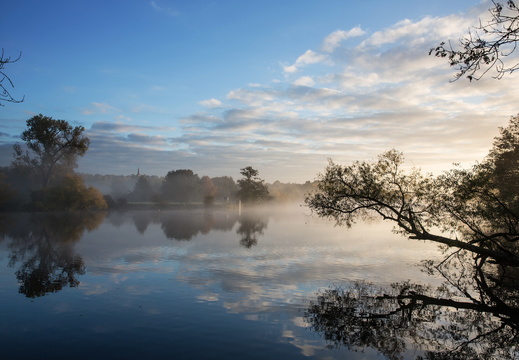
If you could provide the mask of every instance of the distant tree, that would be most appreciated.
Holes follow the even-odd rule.
[[[60,183],[50,186],[39,191],[33,192],[32,208],[36,210],[46,211],[61,210],[71,211],[90,210],[103,210],[109,208],[102,194],[95,187],[86,187],[80,176],[73,174],[64,176]]]
[[[236,183],[231,176],[223,176],[221,177],[214,177],[211,179],[216,189],[215,197],[221,200],[219,201],[235,200],[238,191],[238,187]]]
[[[142,175],[138,179],[133,191],[128,195],[128,199],[132,201],[138,201],[145,202],[149,201],[153,198],[154,192],[149,181],[146,176]]]
[[[5,57],[4,52],[3,48],[0,55],[0,106],[3,106],[2,102],[20,103],[25,99],[17,100],[10,94],[9,88],[14,88],[14,85],[10,78],[3,70],[6,64],[10,64],[15,62],[19,60],[21,56],[21,54],[15,59],[11,59],[11,57]]]
[[[205,205],[211,205],[213,204],[215,200],[216,188],[214,184],[211,179],[207,176],[203,176],[201,180],[200,190]]]
[[[77,165],[77,157],[85,154],[91,141],[83,135],[84,127],[81,126],[73,127],[65,120],[55,120],[50,117],[44,116],[40,114],[33,117],[27,121],[27,129],[21,134],[21,138],[25,143],[27,150],[24,150],[20,144],[14,144],[14,160],[11,166],[26,167],[32,170],[39,181],[42,187],[47,187],[51,181],[65,174],[73,172],[73,170]]]
[[[499,3],[493,1],[494,6],[490,11],[491,17],[490,21],[484,23],[480,21],[480,25],[474,28],[474,31],[469,31],[468,35],[460,40],[460,49],[455,48],[450,44],[443,42],[438,46],[430,50],[429,55],[434,54],[435,56],[448,59],[450,65],[456,67],[458,71],[455,76],[455,80],[465,76],[470,80],[478,80],[494,67],[497,73],[496,78],[500,79],[507,73],[511,73],[519,69],[519,62],[515,62],[516,60],[510,65],[505,64],[503,58],[510,56],[515,52],[519,38],[519,9],[513,1],[509,0],[505,6]]]
[[[258,177],[259,171],[249,166],[245,168],[242,168],[240,172],[243,176],[243,178],[237,181],[239,190],[238,191],[238,195],[241,201],[245,203],[260,203],[265,201],[270,198],[268,187],[264,184],[264,180],[263,180]]]
[[[175,202],[188,203],[194,200],[197,194],[197,191],[200,185],[200,180],[199,176],[188,169],[181,169],[168,172],[164,179],[162,186],[162,194],[166,200]]]

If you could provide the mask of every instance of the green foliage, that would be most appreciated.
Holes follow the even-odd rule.
[[[239,190],[238,191],[238,195],[242,202],[247,203],[260,203],[266,201],[270,199],[268,188],[264,183],[264,181],[258,177],[259,173],[258,170],[254,169],[250,166],[242,169],[240,173],[245,177],[237,181]]]
[[[53,185],[33,193],[32,208],[36,210],[47,211],[63,210],[68,211],[93,210],[106,210],[108,206],[102,194],[95,188],[85,186],[83,180],[77,175],[66,175],[59,184]]]
[[[77,165],[77,157],[82,156],[87,152],[90,140],[82,134],[85,129],[81,126],[73,127],[65,120],[55,120],[50,117],[44,116],[40,114],[33,117],[27,121],[27,129],[21,134],[21,138],[25,143],[27,150],[24,150],[20,144],[14,144],[14,154],[15,158],[12,165],[14,167],[25,167],[33,171],[34,175],[40,182],[42,187],[48,186],[52,181],[57,179],[65,174],[72,172]]]

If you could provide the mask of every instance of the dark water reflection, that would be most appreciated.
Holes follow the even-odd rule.
[[[409,282],[393,284],[389,287],[377,287],[365,282],[358,282],[345,288],[337,287],[323,291],[313,300],[305,315],[312,329],[322,335],[331,346],[362,350],[367,347],[376,349],[388,359],[395,360],[402,359],[407,349],[419,349],[424,352],[415,359],[517,359],[519,355],[519,279],[517,269],[505,269],[494,264],[478,263],[466,255],[452,259],[437,270],[441,272],[447,282],[437,287]],[[472,272],[469,277],[467,270]]]
[[[144,358],[225,359],[305,358],[326,359],[451,359],[493,358],[516,359],[518,295],[516,271],[489,264],[472,267],[471,260],[455,258],[438,269],[425,262],[423,268],[415,265],[424,259],[442,257],[434,245],[410,241],[393,234],[381,223],[364,224],[349,230],[306,216],[303,209],[296,207],[266,211],[208,211],[204,210],[79,214],[19,214],[2,217],[0,224],[0,294],[2,298],[0,337],[5,359],[51,358],[56,359],[140,359]]]

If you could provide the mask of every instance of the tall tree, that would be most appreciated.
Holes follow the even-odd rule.
[[[20,144],[14,144],[14,157],[13,166],[27,167],[33,170],[44,188],[59,175],[70,173],[77,165],[77,157],[85,154],[91,141],[83,135],[84,127],[80,126],[72,127],[66,120],[56,120],[46,116],[39,114],[27,120],[27,129],[21,134],[21,138],[25,143],[27,149],[24,150]]]
[[[519,69],[519,62],[511,56],[515,52],[519,38],[519,9],[512,0],[508,0],[505,6],[493,1],[494,7],[489,10],[491,17],[489,21],[483,23],[480,19],[480,24],[469,31],[468,35],[460,40],[459,47],[453,47],[451,43],[442,42],[439,46],[431,49],[429,53],[442,58],[447,58],[450,65],[455,67],[458,71],[455,75],[455,80],[465,76],[470,80],[478,80],[493,68],[497,72],[496,78],[500,79],[507,73],[511,73]],[[504,58],[510,57],[512,64],[505,63]]]
[[[259,171],[255,169],[250,166],[242,168],[240,172],[243,176],[243,178],[237,181],[239,190],[238,191],[238,195],[241,200],[245,203],[260,203],[265,201],[269,199],[269,194],[268,187],[264,184],[264,180],[263,180],[258,177]]]
[[[25,99],[17,100],[10,94],[9,88],[14,88],[14,84],[10,78],[3,70],[6,64],[10,64],[15,62],[19,60],[21,55],[14,59],[10,57],[5,57],[3,48],[0,55],[0,106],[3,106],[1,101],[8,102],[17,103],[21,102]]]

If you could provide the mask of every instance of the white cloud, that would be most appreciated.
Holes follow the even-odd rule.
[[[222,106],[222,102],[216,99],[212,98],[213,99],[204,100],[199,102],[199,104],[205,107],[210,108],[217,108]]]
[[[329,35],[324,39],[322,47],[322,51],[330,53],[334,51],[338,47],[342,41],[347,39],[364,35],[366,32],[359,26],[351,29],[347,31],[341,30],[337,30]]]
[[[307,50],[303,55],[299,56],[295,63],[289,66],[284,66],[283,68],[286,73],[293,73],[298,71],[302,67],[312,64],[320,63],[325,61],[329,58],[326,55],[320,54],[312,50]]]
[[[293,84],[297,86],[305,86],[310,87],[314,85],[315,83],[315,81],[309,76],[303,76],[295,80]]]

